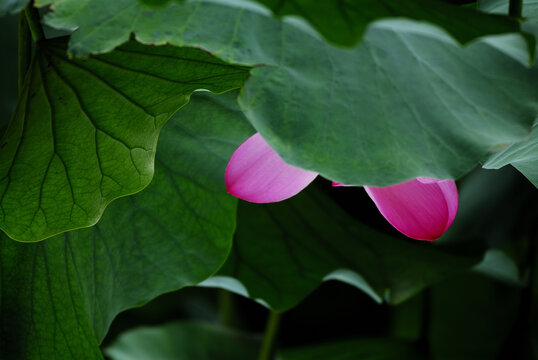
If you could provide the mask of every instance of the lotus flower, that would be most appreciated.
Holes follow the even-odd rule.
[[[434,240],[440,237],[451,225],[456,215],[458,206],[458,194],[454,180],[441,180],[430,178],[420,177],[402,183],[385,187],[363,186],[366,191],[386,220],[402,233],[411,238],[419,240]],[[225,182],[228,192],[234,196],[247,201],[257,203],[266,203],[282,201],[295,195],[309,185],[317,177],[317,173],[292,166],[284,162],[280,157],[257,132],[245,141],[233,154],[227,166],[225,173]],[[345,186],[334,182],[332,186]]]

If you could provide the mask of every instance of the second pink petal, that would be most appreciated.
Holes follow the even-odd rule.
[[[434,240],[440,237],[451,225],[456,215],[458,206],[458,195],[455,182],[451,180],[440,180],[428,178],[421,178],[386,187],[378,187],[364,186],[365,190],[372,199],[383,216],[398,230],[408,237],[420,240]]]

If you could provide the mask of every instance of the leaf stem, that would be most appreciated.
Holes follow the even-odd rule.
[[[218,296],[218,313],[219,319],[222,325],[226,327],[230,327],[232,326],[234,310],[233,307],[233,294],[227,290],[221,289]]]
[[[41,25],[40,18],[38,11],[31,2],[25,9],[26,18],[29,26],[32,37],[35,43],[37,43],[43,39],[44,39],[44,34],[43,29]]]
[[[258,360],[268,360],[272,359],[274,351],[276,335],[277,333],[280,321],[280,316],[278,313],[271,311],[268,317],[267,323],[261,348]]]
[[[521,18],[522,14],[523,0],[510,0],[509,5],[509,16],[517,18]]]
[[[26,19],[25,12],[21,11],[18,18],[18,89],[19,95],[22,91],[25,77],[28,70],[30,66],[32,53],[32,49],[31,36]]]

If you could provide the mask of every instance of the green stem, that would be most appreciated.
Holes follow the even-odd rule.
[[[25,9],[26,18],[34,41],[36,43],[44,39],[44,33],[41,25],[40,18],[38,11],[31,2]]]
[[[232,325],[234,309],[233,308],[233,294],[230,292],[223,289],[219,291],[218,300],[218,311],[219,319],[222,325],[226,327],[231,327]]]
[[[274,312],[271,312],[268,317],[268,319],[260,352],[258,360],[268,360],[272,359],[274,351],[276,335],[277,333],[280,320],[280,315]]]
[[[522,17],[522,14],[523,0],[510,0],[509,5],[509,14],[511,17],[520,18]]]
[[[26,74],[30,66],[32,53],[32,45],[30,32],[28,26],[24,12],[20,12],[18,20],[18,87],[19,95],[22,91],[23,85]]]

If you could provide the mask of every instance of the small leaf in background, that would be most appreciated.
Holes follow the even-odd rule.
[[[367,227],[353,220],[334,204],[332,200],[315,189],[310,189],[283,203],[259,205],[240,202],[238,213],[238,223],[233,249],[226,263],[216,278],[210,279],[201,285],[222,287],[234,291],[238,290],[237,284],[228,282],[227,278],[235,278],[245,287],[249,297],[260,301],[276,311],[286,310],[296,305],[325,279],[338,279],[359,287],[378,302],[385,300],[391,303],[400,303],[425,287],[477,263],[480,259],[481,253],[470,256],[457,256],[445,253],[427,244],[390,237]]]
[[[215,272],[225,260],[230,250],[235,224],[236,200],[227,194],[222,179],[227,160],[237,146],[253,132],[236,106],[236,92],[217,96],[206,93],[194,94],[191,103],[173,118],[162,133],[156,163],[156,174],[151,185],[139,194],[118,200],[112,204],[100,222],[92,228],[73,231],[38,243],[18,243],[4,236],[0,240],[1,307],[0,312],[0,358],[4,360],[65,359],[101,359],[99,345],[115,315],[126,308],[137,306],[163,293],[200,282]]]
[[[128,331],[123,334],[103,352],[113,360],[217,360],[255,360],[262,342],[260,337],[215,325],[191,322],[178,322],[155,327],[140,328]]]
[[[95,224],[108,204],[116,198],[138,192],[150,183],[153,173],[155,150],[160,129],[173,113],[186,104],[191,93],[197,89],[207,89],[218,93],[241,86],[248,74],[248,68],[231,66],[200,50],[167,46],[147,47],[132,41],[112,53],[80,60],[66,58],[65,38],[40,43],[13,118],[1,141],[0,164],[0,227],[12,238],[23,241],[38,241],[62,232]]]

